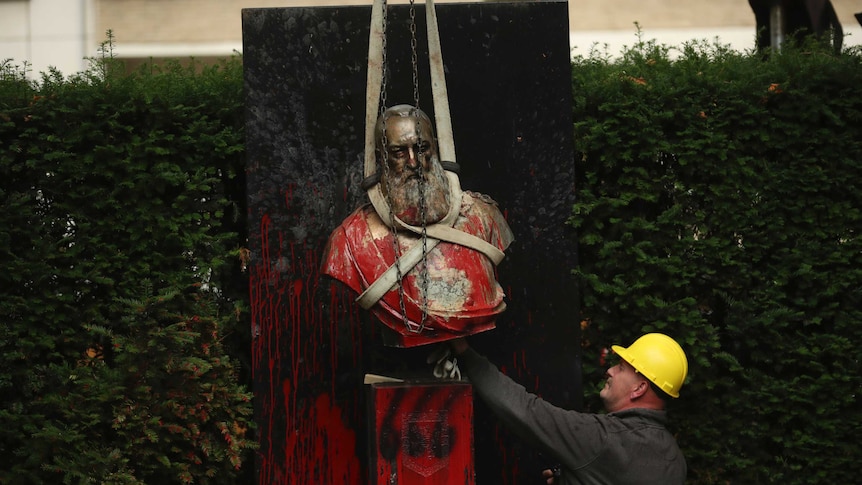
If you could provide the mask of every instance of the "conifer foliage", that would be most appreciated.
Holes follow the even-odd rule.
[[[851,483],[858,481],[862,414],[859,397],[862,386],[859,345],[862,340],[862,237],[862,53],[857,49],[838,54],[816,43],[755,55],[735,52],[717,43],[693,42],[674,49],[642,41],[620,59],[579,58],[573,66],[576,148],[579,153],[577,201],[570,221],[579,233],[579,267],[575,269],[582,295],[585,362],[596,364],[610,343],[631,342],[642,333],[658,331],[675,336],[689,355],[689,375],[680,397],[671,403],[671,423],[689,465],[689,483],[765,483],[798,484]]]
[[[38,83],[27,80],[23,70],[7,61],[0,66],[0,302],[0,483],[131,484],[236,483],[241,470],[248,470],[254,442],[251,397],[243,383],[241,363],[247,332],[247,291],[239,261],[244,232],[243,127],[241,64],[236,58],[214,67],[150,66],[128,75],[111,57],[110,42],[89,71],[66,79],[57,72],[44,73]]]
[[[689,464],[689,483],[856,483],[859,473],[862,376],[858,350],[862,337],[862,60],[859,50],[837,54],[812,45],[770,54],[742,54],[704,43],[684,44],[672,60],[667,47],[641,42],[617,60],[598,52],[573,62],[577,197],[570,222],[578,231],[578,277],[581,302],[585,375],[592,375],[608,344],[629,342],[645,331],[673,334],[689,354],[689,378],[680,398],[671,404],[671,425]],[[52,71],[33,83],[8,61],[0,64],[0,481],[4,484],[240,484],[254,446],[250,396],[242,384],[249,350],[248,284],[241,270],[245,227],[242,74],[237,58],[212,68],[152,67],[130,74],[120,72],[108,49],[87,73],[67,79]]]

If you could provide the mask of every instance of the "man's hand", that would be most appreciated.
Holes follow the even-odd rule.
[[[546,479],[546,483],[549,485],[556,483],[555,479],[559,474],[559,468],[555,468],[553,469],[547,469],[542,472],[542,476]]]
[[[453,349],[445,343],[436,346],[438,347],[426,358],[426,362],[430,364],[434,364],[433,375],[438,378],[443,378],[461,380],[461,374],[457,364],[457,359],[453,354]]]

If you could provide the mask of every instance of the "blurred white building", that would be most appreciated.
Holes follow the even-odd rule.
[[[242,50],[241,8],[341,5],[370,5],[372,0],[10,0],[0,0],[0,60],[11,59],[18,65],[28,63],[33,77],[53,66],[67,75],[88,68],[87,58],[96,57],[109,28],[115,36],[114,55],[128,60],[156,58],[223,58]],[[569,0],[570,40],[574,55],[585,55],[595,45],[613,55],[638,41],[638,24],[643,39],[675,47],[692,40],[714,41],[744,51],[755,47],[755,16],[747,0]],[[862,11],[862,0],[831,0],[845,34],[844,46],[862,45],[862,29],[853,14]],[[475,2],[480,0],[437,0],[437,3]],[[390,0],[391,4],[405,4],[408,0]]]

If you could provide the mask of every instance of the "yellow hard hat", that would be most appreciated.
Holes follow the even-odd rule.
[[[676,341],[667,335],[659,333],[648,333],[639,338],[627,348],[616,345],[612,346],[613,351],[632,366],[641,374],[669,395],[675,398],[679,397],[679,390],[687,377],[688,365],[685,353]]]

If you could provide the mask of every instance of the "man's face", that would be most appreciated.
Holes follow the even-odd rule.
[[[631,365],[624,360],[620,359],[618,364],[611,367],[606,371],[606,381],[604,387],[600,392],[600,396],[604,404],[606,411],[611,412],[617,411],[625,408],[631,401],[631,397],[632,393],[640,383],[645,381],[645,378],[638,373]]]
[[[429,124],[424,120],[412,115],[394,115],[387,119],[385,125],[385,136],[382,144],[387,165],[383,172],[382,182],[384,192],[388,195],[394,214],[409,224],[419,225],[437,222],[443,218],[448,210],[448,200],[449,192],[448,181],[439,163],[437,151]]]
[[[384,140],[390,180],[393,184],[414,183],[420,177],[424,176],[430,170],[432,157],[437,156],[430,129],[423,121],[414,116],[393,116],[386,121],[386,136]]]

